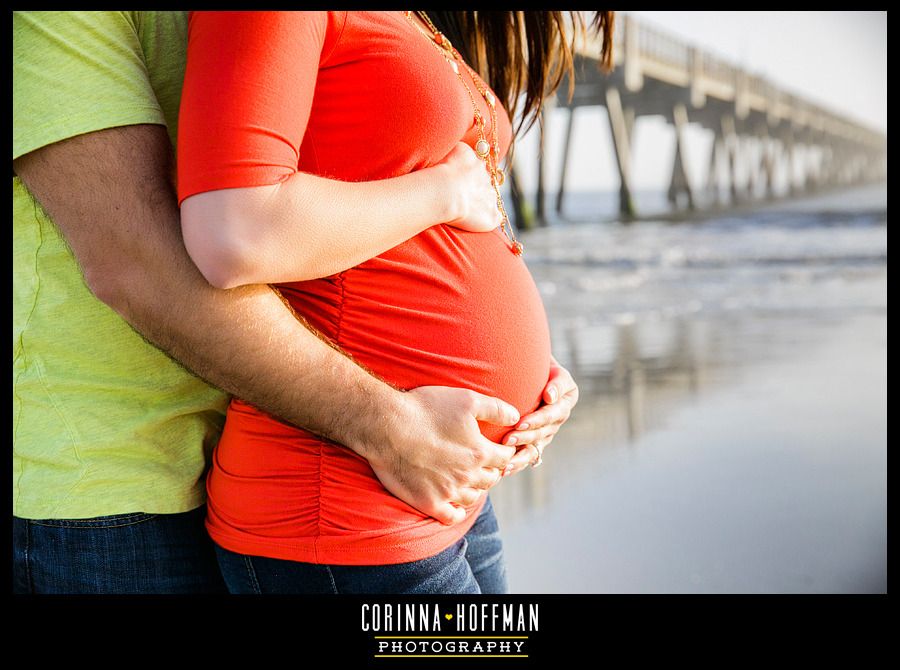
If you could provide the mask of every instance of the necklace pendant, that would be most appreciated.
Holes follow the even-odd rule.
[[[491,147],[487,141],[481,138],[475,145],[475,150],[478,156],[483,159],[487,157],[490,152]]]
[[[435,43],[442,48],[448,51],[452,51],[452,45],[449,40],[443,33],[438,32],[434,34],[434,39]]]
[[[512,246],[512,251],[514,255],[518,256],[522,256],[524,252],[524,248],[522,244],[517,241],[513,241]]]
[[[448,60],[447,62],[456,74],[459,75],[459,70],[457,62],[454,60]]]
[[[485,98],[489,105],[493,108],[495,105],[495,98],[490,91],[486,91],[485,94]]]

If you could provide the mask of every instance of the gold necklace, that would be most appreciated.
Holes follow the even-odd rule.
[[[405,11],[406,17],[421,34],[431,43],[450,65],[464,87],[473,105],[474,115],[479,133],[479,138],[474,147],[477,155],[484,160],[491,175],[491,183],[495,191],[498,209],[502,215],[501,228],[511,245],[512,252],[519,257],[525,249],[515,236],[500,194],[499,187],[504,183],[505,177],[503,171],[496,166],[499,159],[499,144],[497,132],[496,99],[474,71],[465,61],[446,36],[439,31],[424,11],[415,12],[429,27],[433,34],[429,38],[412,17],[412,11]],[[477,89],[489,107],[491,116],[491,143],[486,139],[485,128],[485,119],[479,110],[473,94],[459,70],[458,62],[465,67]]]

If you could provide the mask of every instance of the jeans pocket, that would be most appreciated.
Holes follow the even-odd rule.
[[[139,524],[156,518],[160,515],[141,512],[129,513],[82,519],[47,519],[27,520],[30,524],[42,526],[64,528],[113,528]]]

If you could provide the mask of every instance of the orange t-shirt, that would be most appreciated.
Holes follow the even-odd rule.
[[[189,26],[188,58],[179,125],[178,164],[179,200],[202,191],[276,183],[299,171],[345,181],[369,181],[399,176],[438,163],[461,139],[473,147],[478,138],[471,101],[451,67],[401,11],[382,12],[306,12],[192,13]],[[366,367],[401,388],[436,385],[463,387],[502,398],[526,414],[537,407],[549,374],[550,339],[542,302],[527,268],[501,232],[470,233],[439,224],[375,258],[329,278],[279,285],[281,293],[308,323]],[[448,528],[397,499],[381,485],[366,460],[344,447],[277,420],[235,398],[208,477],[208,532],[219,545],[236,552],[307,562],[339,564],[389,564],[421,559],[435,554],[457,541],[473,524],[484,500],[469,509],[465,522]],[[512,130],[506,112],[497,105],[501,159],[507,150]],[[491,114],[467,73],[460,68],[486,119]],[[485,435],[496,440],[508,429],[485,427]]]

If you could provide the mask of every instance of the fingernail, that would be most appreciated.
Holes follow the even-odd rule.
[[[556,402],[558,393],[556,387],[551,387],[548,392],[548,393],[550,397],[550,402],[552,403]]]
[[[508,446],[512,446],[514,445],[518,442],[518,438],[516,436],[512,436],[507,439],[506,445],[507,444]]]
[[[502,476],[505,477],[512,473],[513,468],[513,464],[508,464],[503,471]]]
[[[527,423],[521,423],[517,428],[517,430],[526,430],[529,428],[529,424]]]

